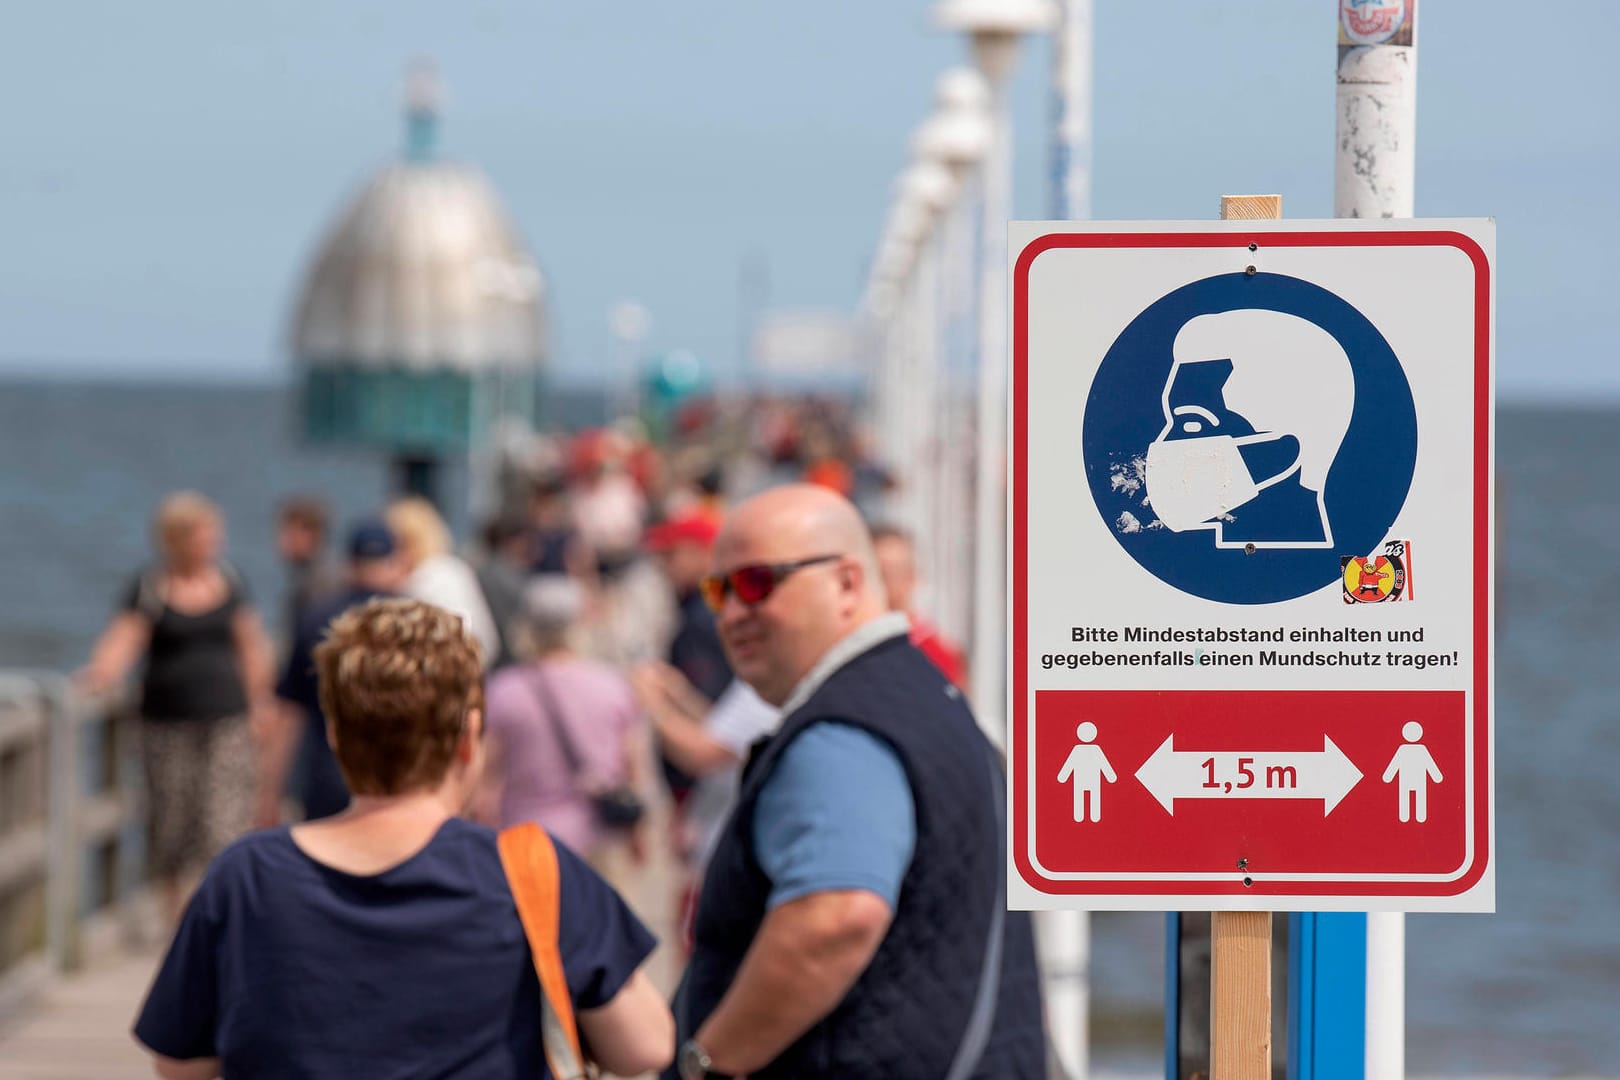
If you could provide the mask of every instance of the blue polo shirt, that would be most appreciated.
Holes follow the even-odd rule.
[[[154,1052],[180,1059],[219,1057],[230,1080],[350,1077],[385,1078],[549,1078],[542,1050],[539,988],[530,953],[502,867],[492,829],[451,818],[421,851],[379,875],[354,876],[316,862],[297,848],[287,827],[248,835],[214,860],[185,914],[135,1025],[135,1036]],[[575,1010],[609,1003],[654,947],[653,937],[610,887],[574,854],[558,843],[561,956]]]
[[[896,752],[885,740],[849,723],[821,722],[804,731],[786,748],[758,796],[753,825],[755,855],[772,884],[767,904],[770,909],[813,892],[858,889],[874,892],[894,908],[916,844],[915,805],[907,775]]]

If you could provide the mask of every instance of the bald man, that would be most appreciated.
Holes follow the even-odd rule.
[[[824,488],[798,484],[770,490],[737,507],[716,542],[705,591],[735,673],[784,715],[778,733],[757,746],[742,774],[738,800],[711,857],[694,924],[694,951],[674,1007],[684,1042],[668,1077],[803,1077],[1033,1080],[1046,1074],[1041,1005],[1028,916],[1005,911],[1000,765],[957,689],[910,643],[905,615],[886,611],[871,540],[852,504]]]

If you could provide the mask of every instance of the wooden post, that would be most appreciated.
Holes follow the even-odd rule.
[[[1271,1075],[1272,1043],[1271,1020],[1272,921],[1270,912],[1217,912],[1212,914],[1211,1080],[1268,1080]],[[1221,220],[1277,219],[1281,217],[1281,195],[1222,196]]]
[[[1281,218],[1282,195],[1252,195],[1248,196],[1221,196],[1221,220],[1243,220],[1276,219]]]
[[[1215,912],[1212,917],[1211,1080],[1267,1080],[1271,1075],[1271,965],[1272,915],[1268,912]]]

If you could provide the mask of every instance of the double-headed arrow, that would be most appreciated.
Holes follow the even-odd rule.
[[[1235,798],[1322,799],[1324,818],[1349,793],[1364,775],[1325,734],[1323,752],[1175,751],[1171,734],[1135,773],[1136,778],[1172,816],[1177,799],[1230,799]]]

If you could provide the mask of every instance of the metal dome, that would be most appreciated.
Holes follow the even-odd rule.
[[[302,290],[292,331],[292,347],[299,359],[313,366],[351,365],[363,368],[450,369],[467,373],[496,367],[536,367],[545,355],[544,285],[540,274],[483,174],[469,167],[429,161],[406,161],[383,169],[346,208],[322,244]]]

